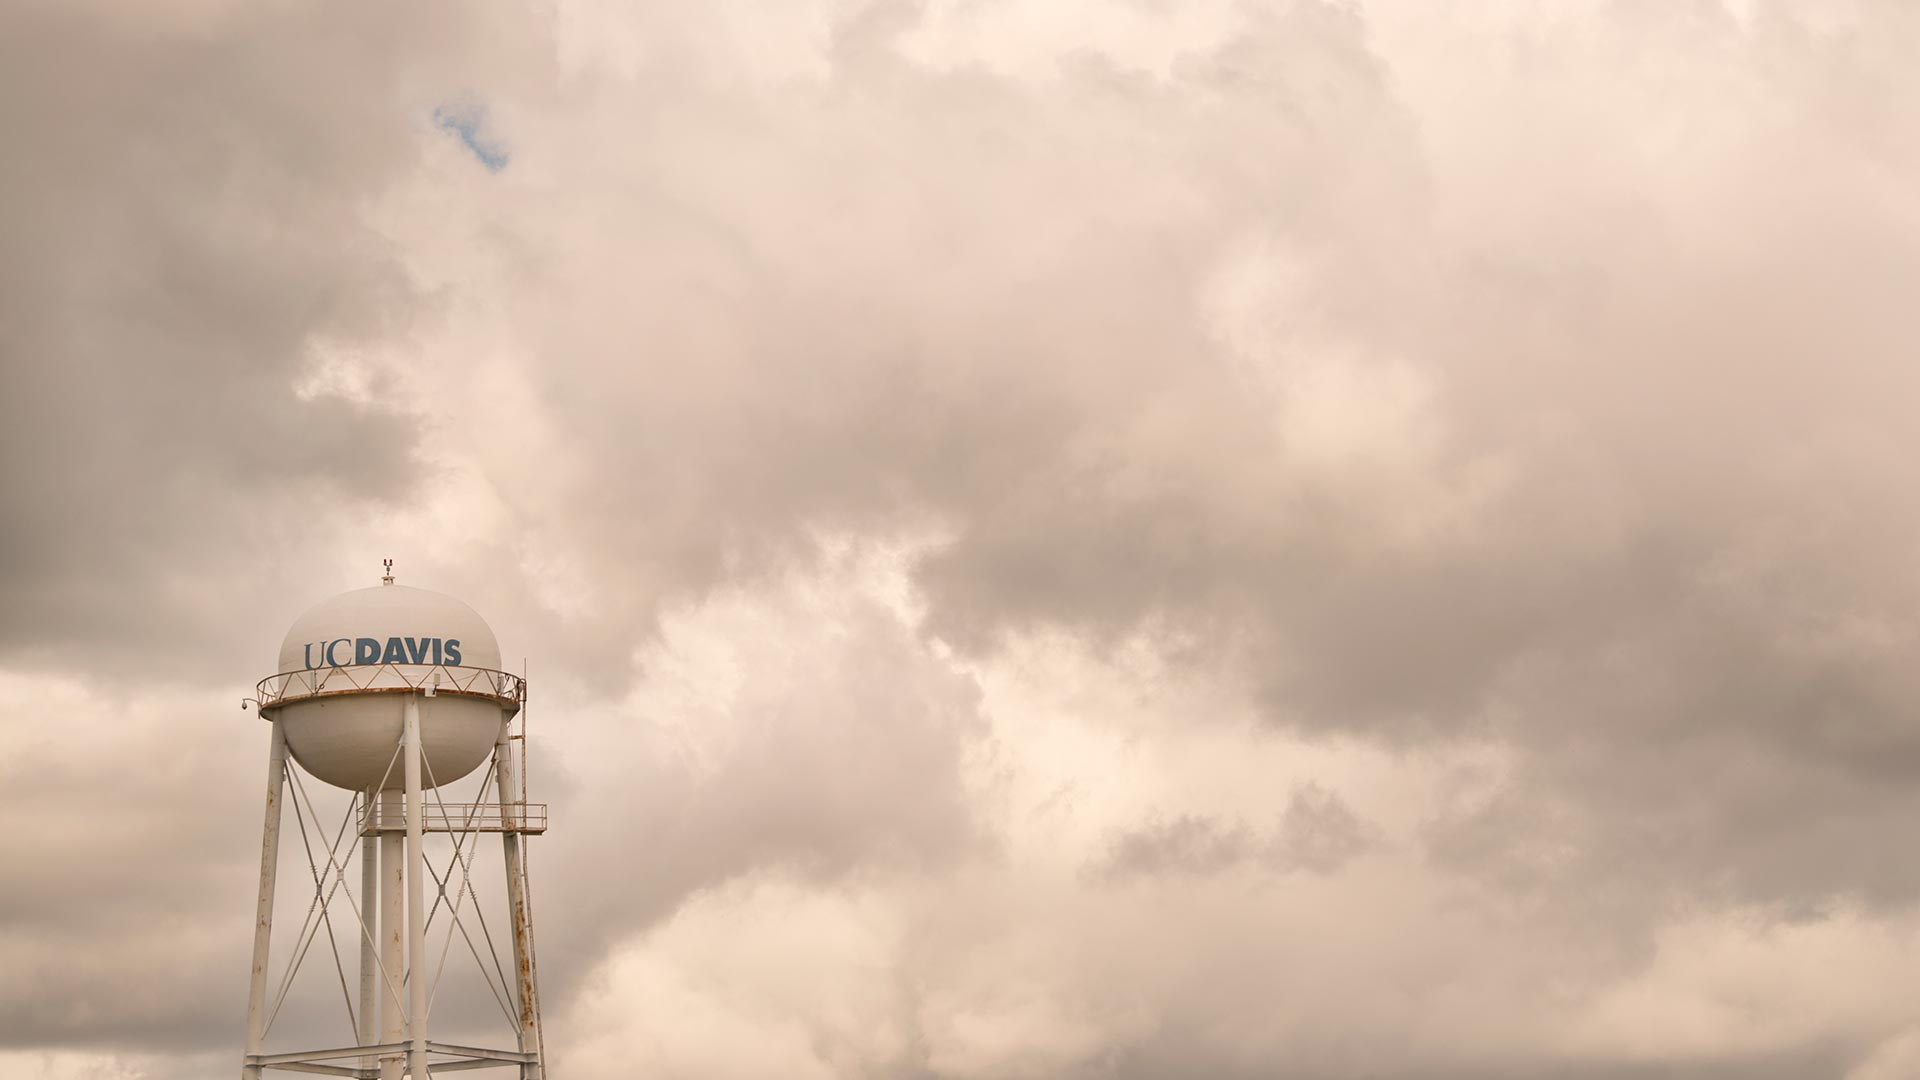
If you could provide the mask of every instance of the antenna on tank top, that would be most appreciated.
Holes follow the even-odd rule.
[[[381,580],[383,585],[390,585],[394,584],[395,578],[392,571],[394,561],[390,558],[383,559],[384,574]]]

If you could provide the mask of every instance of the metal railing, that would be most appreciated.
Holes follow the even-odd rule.
[[[547,825],[547,803],[442,803],[435,801],[422,806],[422,831],[429,833],[457,833],[480,832],[536,834],[545,832]],[[363,836],[392,832],[404,832],[407,826],[404,806],[383,807],[381,800],[365,800],[359,815],[359,833]]]
[[[251,1067],[361,1078],[376,1078],[381,1074],[378,1068],[323,1064],[351,1058],[402,1058],[412,1046],[407,1041],[271,1054],[249,1054],[244,1057],[244,1064]],[[431,1067],[433,1071],[448,1072],[498,1066],[538,1064],[539,1054],[464,1046],[428,1041],[425,1046],[429,1054],[447,1056],[455,1060],[434,1061]]]
[[[385,691],[416,691],[430,695],[448,693],[482,696],[515,706],[525,703],[526,681],[513,673],[490,669],[439,664],[384,663],[327,667],[272,675],[257,683],[257,702],[262,711],[293,701],[317,696]]]

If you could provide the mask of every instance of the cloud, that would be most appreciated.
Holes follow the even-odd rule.
[[[431,5],[396,17],[364,5],[308,14],[292,11],[130,16],[101,7],[25,4],[7,12],[0,63],[12,149],[0,171],[0,228],[9,238],[0,294],[1,480],[12,508],[0,530],[0,648],[12,663],[62,670],[110,663],[123,673],[220,669],[205,646],[229,652],[268,633],[281,614],[246,622],[244,598],[287,593],[364,513],[406,498],[431,473],[418,456],[418,420],[391,400],[382,378],[364,395],[298,392],[325,355],[402,348],[422,301],[394,249],[367,217],[372,201],[415,169],[420,156],[406,110],[410,97],[501,51],[483,18],[437,21]]]
[[[142,1046],[149,1052],[197,1050],[232,1035],[230,982],[221,972],[244,968],[248,942],[230,931],[247,919],[257,872],[257,813],[264,756],[256,753],[257,718],[239,713],[223,693],[149,693],[136,700],[99,695],[71,680],[8,675],[0,685],[9,712],[12,752],[0,766],[13,827],[0,840],[0,857],[27,870],[9,875],[0,893],[0,957],[13,977],[0,992],[0,1046],[19,1051]]]
[[[1310,783],[1294,788],[1285,811],[1269,835],[1260,839],[1242,822],[1226,823],[1207,816],[1188,814],[1154,821],[1116,836],[1096,873],[1112,881],[1177,874],[1213,874],[1255,863],[1279,873],[1301,872],[1332,873],[1373,844],[1372,830],[1337,794]]]
[[[1268,861],[1281,869],[1327,873],[1336,871],[1348,861],[1368,848],[1373,841],[1370,827],[1333,792],[1311,785],[1294,790],[1286,813],[1265,854]]]
[[[1154,822],[1116,838],[1101,870],[1108,877],[1123,878],[1133,874],[1202,873],[1216,872],[1244,861],[1252,845],[1243,826],[1227,827],[1209,818],[1192,815],[1182,815],[1170,820]]]
[[[1831,974],[1890,956],[1869,981],[1898,980],[1920,880],[1897,853],[1915,812],[1916,609],[1912,341],[1915,15],[1891,0],[1780,4],[1007,4],[615,5],[577,1],[546,10],[19,5],[0,16],[0,106],[14,150],[0,161],[0,693],[19,752],[1,789],[24,877],[0,892],[0,965],[44,974],[0,1001],[0,1042],[47,1065],[185,1074],[235,1035],[225,1008],[247,902],[258,727],[223,722],[294,613],[397,558],[403,578],[471,599],[535,667],[534,780],[556,807],[535,857],[557,1050],[592,1076],[636,1044],[662,1069],[861,1076],[1799,1076],[1899,1070],[1910,1024]],[[73,744],[45,716],[106,734]]]
[[[669,917],[693,896],[772,869],[827,883],[856,878],[886,867],[909,867],[928,873],[977,853],[988,841],[969,802],[963,768],[984,732],[974,682],[930,650],[887,599],[887,558],[851,550],[835,573],[794,577],[764,591],[724,590],[667,620],[643,660],[651,674],[641,690],[564,733],[570,743],[596,732],[629,752],[591,765],[577,762],[573,796],[557,809],[575,829],[557,870],[574,915],[548,943],[549,986],[562,994],[592,973],[611,933],[640,930]]]

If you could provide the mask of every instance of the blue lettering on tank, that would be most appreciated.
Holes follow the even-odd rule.
[[[458,666],[462,664],[461,642],[457,639],[444,639],[436,637],[415,637],[391,636],[383,640],[374,637],[340,638],[307,643],[303,647],[303,662],[308,671],[319,667],[338,667],[351,665],[404,664]],[[350,646],[351,658],[341,656],[341,646]]]

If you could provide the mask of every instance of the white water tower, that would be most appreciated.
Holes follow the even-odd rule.
[[[276,673],[260,682],[255,703],[272,728],[243,1080],[259,1080],[266,1069],[383,1080],[486,1067],[517,1067],[521,1080],[544,1080],[524,837],[545,829],[545,807],[525,801],[523,735],[512,730],[527,697],[524,678],[505,672],[494,633],[472,608],[450,596],[395,584],[389,559],[382,585],[341,594],[315,606],[295,620],[280,649]],[[513,1049],[442,1044],[428,1038],[429,996],[444,974],[454,928],[473,941],[462,915],[475,919],[491,944],[478,898],[468,890],[472,848],[483,833],[501,836],[514,975],[477,965],[510,1023]],[[350,908],[359,943],[358,1008],[346,999],[358,1045],[268,1053],[265,1045],[271,1024],[321,925],[333,936],[332,914],[343,899]],[[288,795],[302,824],[320,822],[306,785],[289,761],[320,783],[353,792],[361,888],[346,888],[346,869],[357,845],[345,838],[314,861],[310,880],[316,895],[269,997],[270,955],[282,809]],[[454,853],[443,876],[425,858],[425,835],[450,834]],[[425,932],[444,904],[450,912],[447,939],[435,966]],[[448,786],[484,768],[475,800],[449,801]],[[430,885],[434,890],[434,911],[426,910]]]

